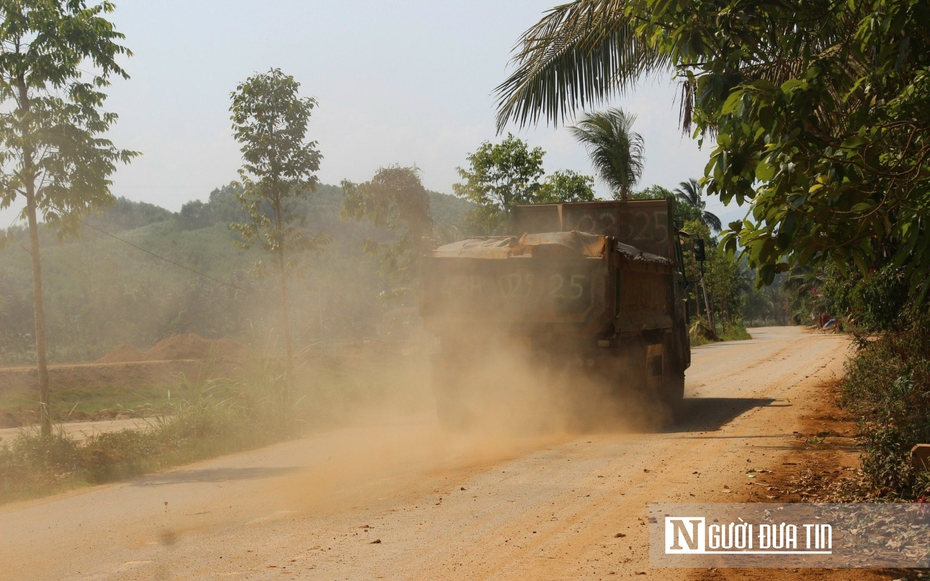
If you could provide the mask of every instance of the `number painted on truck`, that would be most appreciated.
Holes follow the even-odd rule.
[[[501,296],[505,298],[520,298],[524,299],[530,297],[535,281],[535,275],[530,273],[524,274],[516,273],[512,273],[507,275],[503,275],[498,278],[498,288]]]
[[[584,296],[584,283],[587,279],[587,276],[582,274],[572,274],[568,278],[561,274],[555,274],[550,277],[549,298],[558,299],[578,300]]]
[[[576,274],[571,274],[570,287],[573,291],[570,297],[573,300],[579,300],[584,294],[584,288],[583,284],[587,277],[586,275]]]

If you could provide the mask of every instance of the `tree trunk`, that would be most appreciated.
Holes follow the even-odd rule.
[[[286,266],[283,261],[284,260],[283,251],[281,251],[279,257],[279,273],[284,336],[286,353],[286,389],[285,398],[289,398],[289,393],[293,370],[293,353],[291,331],[291,327],[289,317],[289,300],[287,290],[287,279]]]
[[[27,195],[27,211],[30,240],[30,248],[33,276],[33,295],[36,341],[38,388],[39,392],[39,412],[42,436],[51,436],[51,421],[49,403],[49,384],[47,362],[45,328],[43,301],[42,279],[36,204],[34,195]],[[31,189],[31,184],[27,184],[27,188]]]
[[[702,315],[701,300],[698,294],[698,289],[696,281],[693,285],[693,289],[695,296],[696,312],[698,318]]]
[[[281,298],[282,322],[286,352],[285,387],[284,399],[286,404],[289,403],[293,371],[293,352],[289,311],[289,299],[287,291],[287,271],[285,242],[282,235],[284,214],[280,194],[275,194],[272,204],[275,224],[275,234],[278,244],[276,250]],[[275,176],[274,181],[276,189],[278,180]]]
[[[20,74],[16,80],[19,121],[23,123],[22,159],[23,165],[21,176],[25,191],[27,215],[30,238],[30,250],[33,275],[33,298],[36,335],[37,379],[39,394],[39,412],[42,436],[51,436],[51,420],[49,402],[49,391],[41,267],[39,243],[35,181],[34,151],[30,133],[28,116],[32,107],[24,75]]]
[[[702,277],[701,284],[706,311],[709,325],[715,336],[716,336],[716,327],[713,313],[711,309],[705,283]]]

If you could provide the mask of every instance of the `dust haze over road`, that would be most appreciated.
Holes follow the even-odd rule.
[[[787,327],[752,329],[754,340],[696,347],[688,375],[685,407],[679,424],[656,432],[614,430],[529,436],[480,433],[460,436],[443,433],[433,415],[381,418],[256,451],[230,456],[135,480],[0,508],[0,579],[277,579],[289,574],[305,579],[532,579],[625,578],[647,571],[650,578],[681,578],[680,570],[648,570],[647,504],[655,502],[739,502],[738,480],[748,467],[763,469],[783,462],[801,416],[823,382],[840,377],[849,347],[847,339]]]

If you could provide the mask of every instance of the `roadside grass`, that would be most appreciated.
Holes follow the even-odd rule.
[[[743,322],[727,320],[720,324],[716,330],[711,329],[705,317],[696,317],[692,322],[689,330],[690,342],[692,347],[723,341],[727,341],[748,340],[752,339]]]
[[[43,437],[36,427],[25,428],[10,442],[0,442],[0,503],[50,494],[78,486],[121,479],[227,453],[256,447],[284,439],[296,433],[295,412],[300,406],[288,405],[284,400],[280,380],[266,384],[217,379],[182,385],[186,397],[176,398],[169,404],[170,414],[153,416],[147,419],[148,429],[100,433],[79,441],[67,435],[59,424],[52,436]]]
[[[138,418],[171,412],[172,399],[176,402],[191,396],[197,387],[188,382],[170,385],[147,385],[130,388],[114,385],[107,385],[63,390],[55,392],[50,405],[51,416],[54,422],[75,421],[97,421],[125,417]],[[33,392],[11,391],[0,393],[0,428],[19,427],[35,423],[37,419],[37,407],[36,396]]]
[[[146,425],[145,429],[94,434],[83,441],[68,436],[60,422],[50,437],[42,437],[36,427],[26,427],[10,440],[0,440],[0,503],[35,498],[83,486],[120,480],[230,453],[252,449],[294,438],[311,431],[345,424],[361,413],[377,410],[381,413],[416,413],[432,406],[420,355],[366,354],[353,357],[318,357],[296,372],[290,390],[285,391],[285,378],[278,362],[268,359],[254,361],[235,378],[210,378],[210,369],[203,370],[202,377],[170,387],[170,399],[165,388],[147,390],[117,390],[107,387],[71,395],[64,391],[54,394],[57,399],[79,402],[85,397],[107,409],[127,409],[128,402],[136,406]]]
[[[910,460],[910,450],[916,443],[930,443],[930,322],[925,318],[916,318],[910,327],[903,330],[886,332],[875,340],[858,338],[858,353],[847,365],[847,373],[843,384],[841,402],[843,406],[859,418],[859,433],[865,448],[862,465],[866,485],[874,495],[896,499],[914,499],[930,495],[930,471],[915,469]]]
[[[723,323],[719,332],[718,335],[722,341],[752,340],[751,336],[742,322],[727,321]]]

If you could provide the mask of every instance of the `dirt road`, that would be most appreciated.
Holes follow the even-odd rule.
[[[129,482],[90,489],[60,497],[0,508],[0,579],[278,579],[285,575],[306,579],[586,579],[639,577],[666,579],[683,578],[685,571],[649,569],[646,522],[649,502],[736,502],[748,496],[746,468],[767,469],[785,462],[800,415],[813,400],[818,385],[839,376],[849,348],[843,337],[808,333],[796,328],[753,329],[755,340],[696,348],[687,380],[687,407],[681,423],[660,433],[608,432],[537,437],[446,435],[429,416],[385,419]]]

